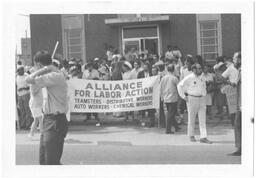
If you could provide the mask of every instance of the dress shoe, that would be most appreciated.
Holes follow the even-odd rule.
[[[206,138],[201,138],[200,141],[200,143],[204,143],[211,144],[213,143]]]
[[[236,151],[227,155],[231,156],[241,156],[241,150],[238,150]]]
[[[174,134],[174,132],[172,131],[167,131],[164,133],[169,134]]]
[[[177,132],[181,130],[181,128],[180,127],[176,127],[175,130],[175,132]]]
[[[191,142],[196,142],[196,140],[194,136],[191,136],[190,139]]]

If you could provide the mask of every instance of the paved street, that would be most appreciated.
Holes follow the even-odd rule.
[[[171,135],[164,134],[164,129],[143,127],[137,123],[131,121],[125,122],[123,118],[112,118],[110,114],[108,117],[101,115],[103,123],[101,127],[96,127],[94,119],[83,123],[82,121],[85,116],[79,115],[72,115],[73,122],[70,126],[68,135],[66,138],[62,162],[64,164],[70,165],[89,164],[176,164],[239,164],[242,157],[226,156],[234,150],[234,141],[233,130],[230,123],[226,120],[219,122],[215,119],[207,122],[209,139],[214,142],[211,145],[199,143],[199,141],[195,143],[189,142],[186,133],[186,125],[182,125],[182,131]],[[25,165],[38,164],[39,134],[37,133],[32,141],[28,137],[28,131],[17,131],[16,138],[16,163],[19,165]],[[198,135],[198,126],[196,129]]]

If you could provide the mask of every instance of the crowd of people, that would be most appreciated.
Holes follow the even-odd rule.
[[[241,112],[240,108],[241,104],[241,52],[235,52],[233,57],[223,56],[217,57],[215,65],[202,59],[200,55],[193,56],[189,54],[183,56],[181,50],[177,47],[168,46],[165,54],[161,56],[143,53],[131,52],[125,55],[115,54],[112,47],[106,52],[105,57],[90,59],[85,63],[80,59],[59,60],[53,59],[51,65],[53,69],[58,71],[67,80],[74,78],[96,80],[126,80],[151,77],[156,75],[160,76],[160,107],[158,111],[158,118],[160,127],[165,127],[165,134],[173,134],[181,129],[180,124],[188,124],[188,135],[191,142],[196,141],[194,130],[195,130],[195,120],[198,116],[199,121],[200,135],[200,143],[213,143],[207,139],[206,123],[206,119],[222,119],[227,115],[235,129],[237,151],[233,154],[241,154]],[[24,66],[18,61],[16,77],[17,113],[19,120],[20,129],[30,129],[30,136],[34,135],[38,123],[42,123],[42,105],[49,95],[49,89],[41,92],[43,85],[39,87],[35,87],[25,79],[32,75],[41,67],[36,66],[30,67]],[[149,109],[147,110],[139,111],[139,113],[130,112],[120,113],[113,113],[113,117],[124,117],[127,121],[130,115],[134,121],[141,117],[141,124],[144,126],[154,127],[156,119],[156,109]],[[222,89],[226,85],[234,87],[237,91],[238,105],[236,113],[229,114],[226,96]],[[86,122],[93,115],[97,122],[95,126],[101,126],[100,118],[97,113],[86,113]],[[51,84],[42,80],[40,82],[47,86]],[[213,106],[217,107],[217,114],[213,113]],[[40,76],[50,71],[41,71]],[[185,113],[188,113],[188,121],[186,121]],[[167,111],[167,115],[165,115],[165,107]],[[40,92],[40,97],[36,94]]]

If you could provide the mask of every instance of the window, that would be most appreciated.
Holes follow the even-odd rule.
[[[146,53],[146,50],[148,54],[158,54],[159,56],[159,46],[160,48],[159,41],[159,27],[156,25],[153,26],[149,25],[145,25],[143,26],[131,26],[123,27],[122,30],[122,42],[123,54],[124,54],[130,51],[131,51],[133,47],[138,53]]]
[[[220,20],[219,15],[198,15],[197,18],[197,24],[198,52],[203,58],[206,61],[210,62],[214,62],[216,58],[216,57],[220,56],[222,52],[221,47],[221,35]]]
[[[84,30],[83,15],[62,15],[62,24],[63,38],[64,46],[63,44],[64,52],[64,57],[68,59],[73,58],[85,59],[85,47]]]

